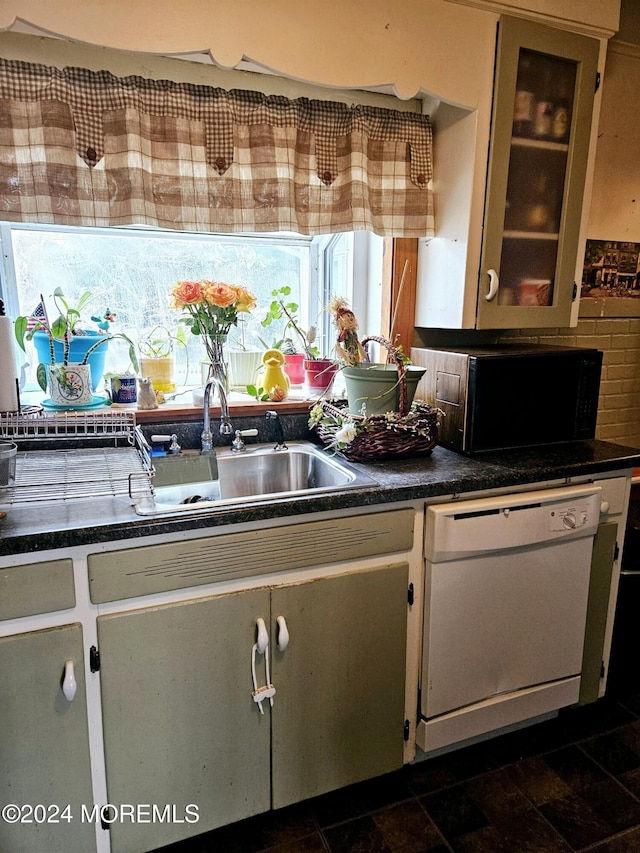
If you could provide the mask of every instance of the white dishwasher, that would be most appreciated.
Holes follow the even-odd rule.
[[[599,522],[600,487],[591,485],[563,487],[427,507],[425,539],[426,571],[422,674],[417,745],[427,753],[557,711],[577,701],[579,694],[593,539]]]

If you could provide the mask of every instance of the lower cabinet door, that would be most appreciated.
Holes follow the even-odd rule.
[[[108,801],[121,812],[110,825],[112,853],[141,853],[249,816],[270,808],[270,718],[267,700],[264,716],[251,698],[251,649],[256,640],[256,621],[260,616],[269,625],[269,591],[258,590],[101,617],[97,618],[101,666],[101,685]],[[143,821],[126,818],[127,808],[142,809]],[[258,678],[264,674],[264,657],[257,655]]]
[[[582,666],[579,703],[584,704],[594,702],[599,698],[600,686],[604,662],[604,646],[613,569],[616,558],[616,549],[618,534],[618,525],[615,521],[600,524],[595,536],[592,554],[590,582]]]
[[[408,564],[398,564],[387,567],[332,577],[272,590],[272,636],[273,682],[277,691],[272,712],[273,807],[276,808],[399,768],[403,761],[403,743]]]
[[[68,853],[73,850],[88,853],[96,850],[95,824],[90,819],[93,802],[85,690],[82,629],[78,624],[0,638],[0,806],[5,809],[0,825],[0,851],[8,853]],[[65,673],[68,698],[63,692]],[[75,692],[72,688],[72,669],[75,680]]]

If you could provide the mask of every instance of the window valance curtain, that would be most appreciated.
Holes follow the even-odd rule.
[[[54,67],[12,60],[0,60],[0,218],[13,221],[106,226],[137,224],[192,231],[235,232],[293,231],[308,235],[366,229],[385,236],[414,237],[432,235],[432,134],[429,116],[369,106],[277,96],[132,76],[119,78],[106,71]]]

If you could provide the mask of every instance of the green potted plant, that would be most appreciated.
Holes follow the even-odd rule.
[[[339,362],[334,358],[321,355],[318,347],[314,345],[308,348],[303,363],[305,374],[305,384],[310,393],[314,395],[325,395],[330,390],[336,374],[340,368]],[[313,344],[315,339],[315,327],[311,327],[307,335],[307,341]]]
[[[143,336],[138,343],[138,349],[140,353],[140,372],[143,377],[147,377],[151,379],[154,390],[165,393],[176,391],[175,374],[175,362],[174,351],[176,346],[187,348],[187,335],[184,326],[179,324],[174,334],[166,325],[158,324],[143,332]]]
[[[303,364],[305,372],[305,383],[307,387],[312,394],[322,394],[327,393],[330,389],[336,374],[341,367],[334,359],[318,356],[317,358],[309,359],[305,359]]]
[[[393,346],[381,337],[364,338],[364,343],[372,340],[386,347],[394,363],[370,363],[363,345],[358,336],[358,321],[346,300],[341,297],[334,297],[326,308],[333,316],[334,325],[338,331],[335,352],[342,365],[342,370],[345,380],[349,412],[358,415],[383,415],[389,412],[397,412],[400,407],[400,388],[402,376],[406,381],[406,408],[410,407],[419,381],[425,372],[424,368],[412,366],[409,358],[402,352],[402,348]]]
[[[238,319],[237,334],[230,333],[226,355],[229,371],[229,386],[231,390],[245,391],[248,386],[253,386],[262,363],[263,350],[248,343],[245,329],[246,321],[243,314]]]
[[[299,304],[287,299],[291,293],[291,288],[287,285],[272,291],[273,298],[266,315],[261,324],[265,328],[275,323],[285,321],[281,339],[272,343],[267,349],[280,349],[285,357],[284,369],[292,385],[301,385],[305,378],[304,359],[311,360],[319,357],[319,352],[314,343],[316,336],[316,329],[312,325],[307,331],[303,330],[297,315]],[[299,341],[299,347],[295,341]]]
[[[80,314],[91,298],[90,292],[83,293],[75,307],[66,300],[61,289],[57,287],[52,296],[59,315],[51,324],[45,317],[18,316],[14,325],[15,336],[20,347],[25,351],[25,341],[33,340],[40,359],[36,374],[38,383],[45,392],[49,386],[52,404],[61,406],[76,405],[89,405],[92,401],[92,393],[98,386],[104,370],[104,350],[111,339],[122,338],[129,343],[129,358],[137,371],[138,363],[133,342],[123,333],[96,332],[79,329]],[[91,359],[94,354],[102,357],[91,363]]]

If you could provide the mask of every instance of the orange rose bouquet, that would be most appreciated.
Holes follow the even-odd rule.
[[[198,281],[178,281],[173,287],[171,293],[171,306],[186,313],[181,321],[190,328],[192,334],[201,336],[209,358],[213,365],[223,363],[222,347],[231,327],[238,324],[239,314],[251,312],[256,306],[256,296],[245,287],[207,280]]]

